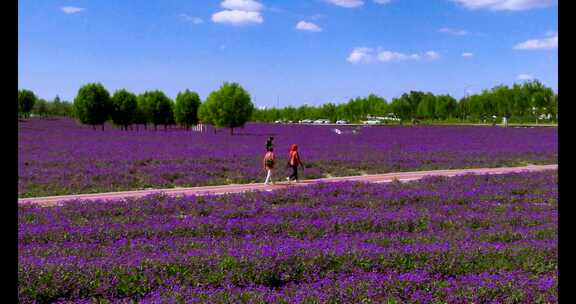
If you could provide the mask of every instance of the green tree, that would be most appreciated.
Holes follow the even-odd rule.
[[[410,91],[408,94],[404,93],[400,98],[404,99],[407,101],[410,106],[410,118],[414,117],[416,114],[418,106],[426,94],[424,92],[418,91]]]
[[[433,94],[429,93],[426,93],[421,99],[420,103],[419,103],[417,108],[416,115],[421,118],[428,119],[433,119],[435,118],[436,108],[436,98]]]
[[[156,131],[158,125],[164,125],[166,130],[168,125],[172,123],[174,119],[173,115],[173,104],[170,98],[168,97],[162,92],[158,90],[153,91],[148,91],[142,94],[142,104],[144,112],[147,117],[147,121],[153,124]]]
[[[45,100],[41,98],[35,102],[34,107],[32,111],[35,114],[41,117],[46,117],[48,114],[48,102]]]
[[[327,103],[323,105],[322,104],[321,110],[320,108],[322,118],[328,119],[332,122],[334,122],[339,119],[338,118],[336,110],[336,105],[332,103]]]
[[[491,97],[494,101],[496,106],[496,112],[498,116],[511,118],[513,101],[513,96],[511,91],[509,87],[500,85],[495,87],[491,91]]]
[[[152,121],[151,109],[149,103],[148,92],[143,93],[137,96],[137,106],[136,110],[134,114],[134,123],[137,124],[137,129],[139,124],[144,125],[144,128],[147,129],[147,125]]]
[[[444,120],[448,118],[456,117],[457,101],[452,96],[448,95],[440,95],[436,97],[435,116],[440,119]]]
[[[177,94],[174,110],[174,115],[176,123],[183,125],[188,129],[192,125],[196,125],[198,122],[198,109],[201,103],[199,95],[195,92],[187,90]]]
[[[49,111],[51,115],[56,116],[65,116],[64,110],[62,104],[62,103],[58,95],[57,94],[53,101],[49,104]]]
[[[201,121],[210,121],[216,128],[225,127],[229,128],[232,135],[234,128],[243,126],[251,116],[254,110],[254,106],[251,100],[249,93],[242,88],[239,84],[226,82],[217,90],[212,92],[204,103],[200,107],[199,115]]]
[[[558,94],[555,94],[552,99],[552,101],[550,107],[550,111],[553,118],[553,120],[557,120],[558,110]]]
[[[105,89],[103,85],[99,83],[91,83],[85,85],[79,89],[78,93],[74,100],[74,108],[75,114],[82,124],[92,125],[94,129],[96,125],[102,125],[102,130],[104,130],[104,124],[109,118],[111,110],[111,101],[109,92]]]
[[[402,97],[400,98],[394,98],[391,103],[390,107],[394,114],[398,116],[401,120],[406,120],[412,117],[411,111],[412,112],[411,106],[407,99]]]
[[[37,99],[36,95],[31,91],[25,89],[18,92],[18,107],[20,116],[27,118],[29,117],[32,110]]]
[[[542,83],[537,80],[526,82],[523,85],[523,89],[529,97],[530,105],[535,110],[534,115],[538,116],[542,114],[548,114],[553,96],[554,94],[551,88],[546,87]]]
[[[60,106],[61,112],[63,116],[71,117],[75,117],[74,109],[73,108],[73,104],[69,102],[65,101],[63,101]]]
[[[137,98],[135,94],[131,93],[124,89],[115,92],[111,98],[112,102],[112,107],[111,116],[113,123],[124,128],[126,131],[129,125],[133,123],[135,119],[137,107]]]
[[[513,115],[520,118],[524,118],[529,114],[530,102],[529,98],[524,90],[521,85],[514,84],[512,88],[512,94],[514,99],[512,109],[513,107]]]
[[[466,96],[461,98],[457,105],[457,117],[461,119],[462,120],[466,120],[469,116],[471,111],[470,110],[470,101],[469,97],[466,97]]]

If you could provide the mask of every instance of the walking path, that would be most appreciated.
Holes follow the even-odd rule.
[[[427,176],[452,176],[468,174],[499,174],[536,171],[553,170],[558,169],[558,164],[552,165],[533,165],[522,167],[459,169],[406,172],[400,172],[370,175],[338,177],[325,178],[310,180],[303,180],[297,183],[280,182],[274,185],[254,184],[238,184],[214,186],[142,190],[117,192],[42,197],[32,198],[23,198],[18,200],[18,204],[37,204],[43,206],[48,206],[61,205],[62,202],[73,200],[121,200],[125,198],[135,198],[157,193],[163,193],[169,195],[200,195],[217,194],[236,193],[250,191],[269,191],[291,187],[298,187],[323,182],[359,181],[363,182],[384,183],[391,182],[395,180],[402,181],[408,181],[417,180]]]

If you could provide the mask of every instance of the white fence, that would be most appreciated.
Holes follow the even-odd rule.
[[[192,126],[192,131],[201,132],[202,132],[206,131],[206,127],[202,124],[199,124],[197,125],[193,127]]]

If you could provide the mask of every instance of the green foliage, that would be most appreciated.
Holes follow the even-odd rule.
[[[36,101],[37,101],[37,97],[36,96],[32,91],[25,89],[18,92],[18,108],[19,116],[28,117],[29,117],[32,110]]]
[[[199,95],[195,92],[187,90],[186,91],[178,93],[174,109],[174,114],[175,122],[186,127],[187,128],[198,123],[198,109],[201,103]]]
[[[114,92],[112,99],[112,108],[111,117],[114,124],[121,126],[125,128],[133,123],[135,117],[137,106],[137,98],[135,94],[131,93],[124,89]]]
[[[90,83],[80,88],[76,97],[74,100],[74,108],[75,114],[81,123],[91,125],[103,125],[108,120],[112,107],[110,95],[101,83]]]
[[[400,120],[406,120],[412,118],[411,112],[411,108],[410,104],[406,98],[396,98],[392,100],[391,107],[392,112],[399,116]]]
[[[234,128],[243,126],[250,118],[254,110],[254,106],[251,101],[249,93],[242,88],[239,84],[226,82],[217,90],[212,92],[208,97],[205,103],[200,106],[199,115],[200,120],[204,122],[209,123],[219,128],[224,127],[230,128],[232,135]]]
[[[456,116],[457,107],[458,105],[456,99],[449,95],[440,95],[436,97],[435,115],[438,119],[445,120]]]
[[[136,110],[134,114],[133,122],[136,124],[142,124],[146,125],[151,122],[151,111],[146,93],[144,93],[137,96],[137,106]]]
[[[32,110],[32,113],[37,115],[41,117],[45,117],[48,116],[48,102],[45,100],[41,98],[36,101]]]
[[[269,109],[259,109],[254,111],[251,119],[255,121],[272,122],[278,120],[288,120],[294,122],[307,119],[313,120],[320,119],[327,119],[333,122],[340,120],[346,120],[350,122],[358,122],[366,118],[367,115],[383,116],[388,114],[391,110],[385,99],[376,95],[372,94],[365,98],[357,98],[351,99],[346,103],[336,104],[329,102],[317,107],[307,105],[303,105],[297,108],[291,106],[280,109],[273,108]]]
[[[389,105],[383,98],[372,94],[364,98],[354,98],[342,104],[327,103],[318,107],[313,107],[305,105],[297,108],[290,107],[279,109],[272,109],[256,110],[252,116],[252,120],[268,122],[279,120],[289,120],[294,122],[305,119],[315,120],[321,118],[333,121],[343,119],[352,122],[359,122],[366,119],[368,115],[379,116],[394,114],[403,120],[417,119],[428,121],[459,122],[456,120],[471,122],[493,122],[493,115],[498,118],[507,117],[510,122],[535,122],[540,115],[551,116],[550,120],[557,121],[558,106],[557,95],[549,88],[537,81],[532,81],[521,84],[515,84],[511,87],[501,85],[474,95],[465,97],[458,101],[449,95],[435,95],[429,92],[411,91],[393,99]]]
[[[417,109],[419,105],[422,100],[426,95],[426,93],[418,91],[410,91],[409,93],[405,93],[400,96],[399,99],[404,100],[408,105],[410,110],[409,113],[408,117],[413,118],[417,115]],[[406,109],[403,110],[406,111]]]
[[[429,93],[428,93],[423,96],[422,97],[420,103],[419,103],[417,108],[416,115],[418,118],[435,118],[436,114],[436,98],[433,94]]]
[[[174,120],[173,113],[173,104],[172,100],[159,90],[147,91],[138,97],[138,105],[139,111],[137,114],[138,121],[145,121],[145,123],[152,123],[155,127],[158,125],[167,125],[172,124]]]

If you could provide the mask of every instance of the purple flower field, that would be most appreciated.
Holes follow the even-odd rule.
[[[434,177],[415,182],[383,184],[345,183],[319,184],[270,192],[255,192],[217,196],[170,197],[158,195],[118,202],[71,202],[59,207],[19,206],[19,303],[381,303],[557,303],[558,261],[558,207],[557,170],[543,172],[486,176]],[[445,129],[421,128],[410,131],[398,128],[399,132],[443,133]],[[312,150],[308,153],[313,160],[338,151]],[[512,131],[498,129],[495,136],[514,138]],[[519,141],[518,145],[533,152],[537,143],[531,145]],[[166,157],[173,147],[163,146],[160,155]],[[181,133],[167,132],[166,141],[172,136],[182,138]],[[212,136],[201,140],[199,136],[189,139],[211,143]],[[461,129],[461,133],[474,134],[478,129]],[[315,132],[320,142],[329,140]],[[373,149],[380,147],[373,142],[366,144]],[[234,146],[219,137],[220,144]],[[247,147],[238,147],[237,151],[249,151]],[[70,143],[60,142],[60,149]],[[134,151],[134,155],[151,152]],[[542,139],[554,135],[541,134]],[[467,142],[462,148],[475,145]],[[103,149],[98,156],[106,155]],[[51,155],[56,158],[68,155]]]
[[[65,194],[102,192],[164,187],[214,185],[219,184],[263,182],[265,176],[260,165],[268,135],[274,136],[276,152],[280,161],[275,177],[284,178],[290,174],[283,164],[287,158],[289,144],[298,143],[306,168],[302,178],[313,178],[434,169],[510,166],[532,164],[557,164],[557,128],[522,128],[435,126],[338,127],[343,134],[336,134],[331,126],[249,124],[231,137],[227,129],[214,134],[212,130],[202,133],[176,129],[165,131],[161,128],[157,131],[143,129],[126,132],[107,126],[105,131],[79,125],[70,119],[44,120],[33,119],[26,122],[19,122],[19,197],[26,197]]]

